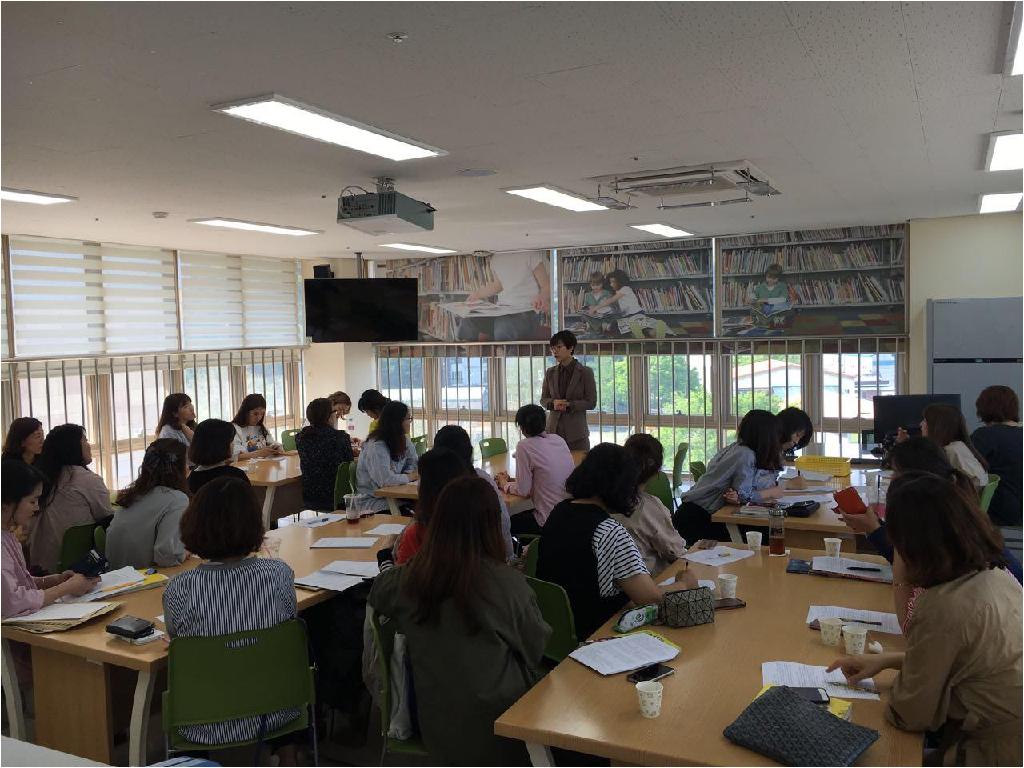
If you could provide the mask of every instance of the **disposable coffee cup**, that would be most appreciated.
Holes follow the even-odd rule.
[[[357,523],[360,517],[360,512],[355,507],[356,495],[352,494],[346,494],[344,497],[346,519],[348,523]]]
[[[720,598],[735,598],[738,578],[735,574],[726,574],[718,574],[718,592]]]
[[[826,555],[830,557],[839,557],[842,543],[842,539],[838,538],[824,538],[824,543]]]
[[[749,549],[760,555],[762,545],[762,533],[758,531],[748,531],[746,534],[746,541]]]
[[[818,621],[823,644],[834,647],[840,645],[842,635],[843,623],[841,619],[837,618],[823,618]]]
[[[847,654],[854,655],[864,654],[866,646],[867,628],[857,625],[844,625],[842,629]]]
[[[656,718],[660,715],[663,693],[663,683],[656,681],[643,681],[636,684],[636,689],[638,694],[640,710],[642,716],[651,719]]]

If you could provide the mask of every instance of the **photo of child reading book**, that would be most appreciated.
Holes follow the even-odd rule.
[[[609,306],[597,307],[612,296],[612,292],[608,289],[605,275],[600,272],[595,272],[590,275],[589,282],[589,291],[584,295],[582,311],[587,329],[595,333],[600,333],[606,329],[606,324],[602,322],[600,318],[605,317],[614,313],[614,309]]]
[[[786,326],[791,319],[793,306],[797,299],[786,282],[782,280],[784,272],[780,264],[770,264],[764,272],[764,281],[752,284],[749,291],[748,302],[752,308],[750,321],[752,325],[759,327],[777,328]]]
[[[612,329],[617,329],[620,336],[631,336],[635,338],[663,338],[668,335],[673,335],[664,321],[653,319],[648,317],[631,285],[631,278],[624,270],[618,269],[609,273],[608,280],[614,293],[584,311],[588,319],[597,318],[602,310],[617,304],[618,311],[608,315],[605,320],[610,321]]]

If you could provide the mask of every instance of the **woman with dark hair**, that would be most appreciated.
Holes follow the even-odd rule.
[[[338,468],[341,463],[352,461],[354,457],[350,438],[346,431],[334,429],[331,423],[334,413],[330,398],[316,398],[310,402],[306,409],[306,416],[309,424],[296,435],[296,443],[302,476],[303,503],[307,508],[319,511],[335,510],[334,490]]]
[[[188,476],[188,488],[193,495],[208,482],[220,477],[231,477],[249,482],[247,474],[237,467],[231,465],[233,458],[233,447],[236,436],[236,432],[233,424],[219,419],[208,419],[199,423],[195,430],[188,457],[194,469]]]
[[[44,432],[40,421],[31,417],[20,417],[13,420],[4,440],[2,454],[2,460],[20,460],[31,465],[41,453],[44,440]]]
[[[553,509],[543,528],[537,567],[538,578],[559,584],[565,589],[572,607],[577,634],[581,638],[587,637],[630,600],[637,605],[660,603],[664,591],[651,578],[640,552],[627,530],[613,518],[614,514],[629,515],[636,505],[638,468],[624,448],[615,444],[602,443],[591,450],[565,482],[571,498],[561,502]],[[666,587],[664,592],[697,587],[696,577],[687,570],[679,573],[683,580]]]
[[[192,499],[181,521],[181,536],[186,548],[206,561],[173,577],[167,584],[163,597],[164,619],[169,637],[208,637],[269,628],[296,617],[296,601],[293,570],[282,560],[250,556],[261,547],[265,534],[260,506],[249,483],[236,478],[221,477],[204,486]],[[298,709],[285,709],[266,716],[240,718],[219,723],[180,727],[179,734],[194,743],[214,745],[257,738],[260,734],[282,727],[302,714]],[[279,755],[284,763],[294,764],[294,747],[290,743],[287,752]]]
[[[283,445],[272,440],[264,424],[267,406],[266,400],[262,394],[250,394],[245,397],[232,421],[236,432],[233,453],[236,457],[246,459],[283,454]]]
[[[557,504],[568,497],[565,487],[565,481],[575,468],[574,458],[566,442],[561,436],[545,432],[546,414],[541,405],[529,404],[521,407],[516,414],[516,423],[522,435],[515,448],[516,476],[513,480],[507,473],[500,473],[495,480],[504,492],[512,495],[530,498],[535,508],[516,514],[511,520],[511,530],[514,535],[525,534],[539,534],[551,511]]]
[[[494,721],[540,679],[539,665],[550,629],[542,617],[533,592],[521,573],[506,565],[495,495],[491,486],[478,477],[466,476],[453,479],[440,494],[419,553],[406,564],[386,571],[375,579],[368,600],[371,608],[395,623],[395,629],[407,637],[420,730],[432,762],[443,765],[515,765],[529,762],[522,742],[494,736]]]
[[[119,493],[116,502],[119,507],[108,529],[105,555],[114,569],[130,565],[139,568],[175,566],[184,561],[186,553],[180,537],[180,522],[188,503],[186,472],[186,449],[184,444],[173,438],[162,438],[153,442],[146,450],[138,477],[130,486]]]
[[[932,440],[944,449],[951,465],[968,475],[979,488],[988,483],[987,465],[982,457],[974,447],[968,433],[965,419],[959,409],[952,405],[933,403],[924,408],[922,421],[920,423],[921,435]],[[903,442],[910,436],[901,428],[897,437],[897,442]]]
[[[776,414],[780,422],[781,436],[781,447],[784,452],[790,452],[805,448],[810,442],[813,437],[814,431],[812,422],[808,414],[800,408],[788,407]]]
[[[362,449],[356,472],[356,492],[355,507],[360,511],[386,513],[388,508],[387,500],[373,495],[376,490],[383,487],[407,484],[417,479],[416,469],[418,457],[414,446],[408,434],[412,423],[411,415],[407,406],[402,402],[389,402],[382,408],[377,427],[368,437]]]
[[[653,337],[655,333],[655,323],[646,314],[631,284],[632,280],[626,271],[619,268],[609,273],[607,277],[613,294],[592,306],[589,313],[593,316],[597,316],[598,312],[605,307],[617,305],[618,312],[605,318],[616,323],[619,335],[628,335]]]
[[[692,543],[704,538],[728,539],[724,526],[711,523],[711,516],[724,505],[774,500],[781,497],[782,491],[777,482],[781,468],[781,429],[779,419],[768,411],[751,409],[741,420],[737,434],[737,441],[720,451],[709,463],[706,471],[688,492],[682,493],[680,506],[674,518],[674,525],[684,539]]]
[[[357,404],[357,409],[366,415],[371,419],[369,427],[369,433],[372,434],[377,429],[378,423],[383,408],[391,401],[376,389],[368,389],[363,392],[360,397]]]
[[[187,447],[191,442],[196,426],[196,414],[190,397],[183,393],[173,393],[166,396],[164,400],[161,413],[156,430],[157,439],[168,438],[177,440]]]
[[[72,526],[105,520],[113,514],[109,491],[101,478],[86,468],[92,461],[91,447],[83,427],[73,424],[65,424],[53,428],[45,439],[42,451],[34,466],[41,471],[45,479],[44,490],[40,502],[41,512],[31,533],[29,549],[30,562],[48,572],[54,572],[59,562],[61,545],[65,532]]]
[[[971,436],[974,445],[978,452],[987,463],[990,472],[1000,478],[988,510],[989,517],[999,526],[1021,526],[1024,503],[1024,439],[1020,422],[1020,409],[1019,400],[1014,390],[1006,386],[989,386],[982,391],[976,401],[977,418],[984,423]]]
[[[661,472],[664,459],[663,445],[651,435],[639,433],[629,437],[624,444],[625,450],[639,470],[637,478],[637,503],[629,514],[616,513],[611,516],[628,530],[643,556],[648,572],[655,574],[661,573],[680,559],[686,552],[686,543],[673,526],[671,514],[660,499],[644,490],[646,483]]]
[[[0,604],[3,619],[33,612],[65,596],[79,596],[91,590],[98,581],[70,571],[43,577],[34,577],[29,573],[22,550],[22,544],[32,520],[37,513],[44,480],[42,475],[26,462],[15,459],[2,461],[2,481],[0,485],[0,501],[2,505],[2,600]]]
[[[888,669],[900,670],[890,691],[886,719],[903,730],[938,732],[940,753],[955,750],[955,764],[1001,766],[1022,764],[1022,620],[1020,587],[1002,567],[1001,537],[970,495],[951,481],[926,472],[908,472],[893,481],[887,496],[887,527],[894,549],[894,590],[897,614],[903,610],[905,592],[919,589],[911,621],[905,629],[906,652],[840,657],[828,669],[840,669],[852,684]],[[934,764],[946,764],[941,753]]]
[[[951,481],[977,504],[978,490],[972,479],[961,471],[951,466],[943,449],[935,442],[925,437],[912,437],[895,445],[888,455],[894,479],[909,471],[927,472]],[[853,532],[865,535],[868,540],[883,557],[892,563],[894,554],[885,523],[881,521],[873,508],[869,507],[865,513],[850,515],[840,513],[843,520]],[[1022,581],[1021,564],[1008,549],[1004,548],[1003,555],[1009,569],[1018,582]]]
[[[457,425],[445,425],[438,430],[434,437],[433,448],[446,448],[454,452],[467,469],[491,485],[498,499],[501,518],[501,529],[506,548],[506,554],[509,559],[513,556],[513,548],[510,517],[508,508],[504,496],[500,490],[496,481],[488,472],[481,468],[475,467],[473,461],[473,448],[471,440],[465,429]]]

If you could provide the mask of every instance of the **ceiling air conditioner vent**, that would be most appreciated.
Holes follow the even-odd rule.
[[[776,195],[780,192],[769,183],[767,175],[745,160],[740,160],[640,171],[594,177],[589,180],[608,185],[615,193],[640,194],[658,198],[695,195],[706,196],[729,192],[741,192],[755,197]]]

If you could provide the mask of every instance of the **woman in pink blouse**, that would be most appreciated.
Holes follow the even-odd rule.
[[[28,524],[37,513],[44,477],[30,465],[18,460],[4,460],[2,466],[0,497],[2,505],[2,619],[36,611],[66,595],[82,595],[89,591],[98,581],[70,571],[45,577],[34,577],[29,574],[22,551],[21,542],[25,537]]]

